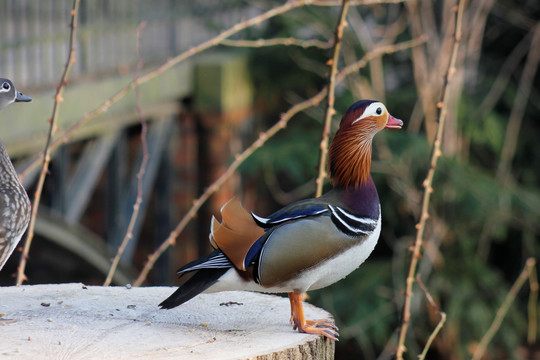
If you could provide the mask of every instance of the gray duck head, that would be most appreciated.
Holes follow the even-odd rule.
[[[4,78],[0,78],[0,110],[1,110],[10,104],[14,102],[29,102],[33,100],[31,98],[18,91],[10,80]]]

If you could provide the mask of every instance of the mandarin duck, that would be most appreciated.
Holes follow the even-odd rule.
[[[0,271],[18,243],[27,227],[30,219],[30,201],[25,190],[20,181],[7,152],[0,140]],[[0,110],[14,102],[29,102],[33,99],[16,90],[11,80],[0,78]]]
[[[332,319],[306,320],[304,316],[303,303],[305,292],[326,287],[345,277],[362,264],[374,249],[381,230],[381,211],[377,191],[370,173],[373,136],[384,128],[399,129],[404,122],[390,115],[381,101],[363,100],[355,103],[344,114],[329,149],[329,167],[333,189],[319,197],[295,202],[264,218],[246,211],[237,198],[233,198],[221,208],[221,223],[213,216],[211,224],[210,241],[215,250],[211,253],[180,268],[177,273],[180,277],[189,273],[194,274],[168,298],[160,304],[161,308],[170,309],[187,301],[202,292],[208,293],[235,290],[243,290],[270,293],[288,293],[291,307],[291,324],[301,332],[322,335],[337,341],[338,331]]]

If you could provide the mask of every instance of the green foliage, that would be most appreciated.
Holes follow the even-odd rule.
[[[501,149],[504,135],[503,119],[499,114],[493,113],[488,113],[479,121],[474,121],[474,119],[470,119],[470,121],[464,121],[464,131],[473,143],[478,146],[485,146],[489,151],[495,152]]]
[[[288,177],[290,181],[296,184],[301,184],[312,179],[316,174],[315,169],[319,156],[319,152],[313,149],[318,149],[319,125],[312,120],[304,118],[292,121],[286,130],[277,135],[267,142],[264,147],[256,152],[242,165],[241,170],[244,174],[251,176],[255,176],[264,170],[263,168],[269,166],[272,171],[276,174]],[[299,142],[297,139],[303,139]]]

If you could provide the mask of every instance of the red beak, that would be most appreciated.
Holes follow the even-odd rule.
[[[389,114],[388,120],[386,125],[385,128],[396,129],[401,129],[403,124],[403,121],[394,117],[393,116]]]

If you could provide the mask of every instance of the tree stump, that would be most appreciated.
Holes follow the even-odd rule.
[[[288,298],[247,292],[226,292],[214,294],[203,294],[174,309],[162,310],[156,306],[176,289],[171,287],[152,287],[138,288],[86,286],[82,284],[61,284],[57,285],[38,285],[0,288],[0,357],[12,355],[18,359],[88,359],[92,358],[109,359],[133,359],[138,358],[167,359],[253,359],[257,360],[304,359],[334,359],[334,342],[325,338],[295,332],[289,323],[290,309]],[[307,318],[324,318],[330,315],[324,311],[306,303],[305,309]]]

